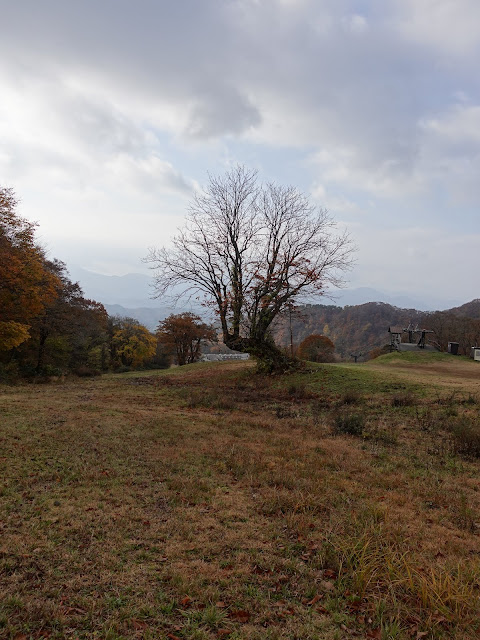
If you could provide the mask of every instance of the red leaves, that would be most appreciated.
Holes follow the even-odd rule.
[[[62,613],[65,615],[82,615],[87,614],[85,610],[81,608],[72,606],[66,606],[62,609]]]
[[[228,617],[231,619],[235,621],[243,624],[249,622],[250,618],[250,614],[248,611],[244,610],[233,610],[229,612]]]
[[[325,569],[323,573],[324,577],[328,579],[336,579],[338,574],[337,573],[335,570],[331,569]]]
[[[136,632],[137,631],[142,631],[146,629],[148,625],[147,624],[147,623],[141,620],[136,619],[132,619],[132,624]]]
[[[180,602],[180,605],[183,607],[187,607],[191,605],[192,600],[189,596],[185,596]]]

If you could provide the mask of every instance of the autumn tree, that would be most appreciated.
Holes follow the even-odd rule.
[[[144,366],[155,356],[157,343],[155,337],[148,329],[133,318],[126,318],[114,317],[109,319],[110,349],[110,363],[112,367],[117,369],[122,366],[136,368]]]
[[[348,235],[335,232],[335,223],[325,210],[316,208],[297,188],[269,183],[265,185],[259,184],[256,172],[238,165],[221,177],[211,176],[205,189],[195,195],[189,209],[186,224],[173,239],[172,248],[152,249],[146,259],[154,270],[156,297],[164,296],[169,290],[182,289],[182,295],[198,296],[218,314],[224,343],[231,349],[251,353],[259,358],[269,370],[287,368],[292,360],[274,345],[270,332],[272,323],[289,305],[308,295],[320,295],[342,283],[342,273],[350,266],[353,248]]]
[[[35,224],[20,217],[16,212],[17,202],[13,189],[0,188],[0,352],[7,352],[29,339],[32,321],[41,314],[43,310],[56,296],[57,277],[45,267],[45,253],[35,241]]]
[[[199,359],[201,351],[201,344],[203,340],[208,340],[212,341],[216,339],[216,334],[213,328],[209,325],[203,322],[199,316],[192,313],[187,312],[175,315],[173,314],[159,323],[157,331],[157,336],[160,343],[167,349],[174,353],[178,364],[183,365],[195,362]]]
[[[313,362],[334,362],[334,357],[335,345],[327,336],[316,334],[312,334],[303,340],[299,346],[298,353],[299,358]]]
[[[106,340],[107,313],[102,304],[85,298],[79,284],[70,280],[66,266],[63,262],[55,259],[45,261],[45,267],[56,279],[56,296],[45,308],[32,324],[31,331],[31,341],[24,349],[34,353],[35,371],[40,374],[45,364],[76,370],[83,366],[91,366],[97,369],[105,368],[103,354],[105,350]]]

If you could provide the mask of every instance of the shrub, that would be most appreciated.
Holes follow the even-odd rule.
[[[361,395],[356,391],[354,390],[349,390],[343,394],[340,398],[339,403],[345,405],[351,405],[360,404],[363,399]]]
[[[469,394],[463,401],[463,404],[471,405],[475,405],[478,404],[478,398],[474,394],[470,393]]]
[[[185,394],[186,406],[191,409],[200,408],[222,410],[232,410],[234,407],[233,399],[220,391],[199,391],[193,390]]]
[[[19,368],[17,363],[13,361],[9,363],[0,363],[0,383],[14,384],[18,382],[20,378],[20,373]]]
[[[298,357],[305,360],[322,363],[334,362],[335,358],[334,359],[335,344],[326,336],[316,334],[312,334],[303,340],[298,349]]]
[[[123,365],[117,366],[119,367],[114,368],[114,373],[126,373],[132,371],[132,368],[129,366]]]
[[[427,407],[427,409],[419,410],[417,406],[416,411],[416,418],[418,425],[422,431],[429,432],[435,431],[442,426],[443,422],[443,416],[440,416]]]
[[[81,377],[94,377],[99,376],[101,375],[101,371],[95,368],[84,365],[81,365],[75,369],[73,373],[78,376]]]
[[[407,391],[406,392],[398,393],[392,397],[391,402],[392,407],[400,407],[413,406],[415,403],[415,397],[411,392]]]
[[[460,417],[450,424],[450,428],[452,441],[452,446],[455,453],[468,457],[476,458],[480,458],[480,419],[465,415]]]
[[[364,415],[358,413],[338,412],[334,418],[333,431],[337,434],[344,434],[356,436],[362,436],[365,423]]]
[[[294,383],[290,384],[287,390],[288,395],[293,399],[298,400],[310,399],[316,395],[309,391],[304,382],[299,383]]]

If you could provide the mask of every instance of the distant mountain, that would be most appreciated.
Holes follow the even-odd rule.
[[[87,297],[109,305],[121,305],[128,308],[157,308],[153,297],[153,278],[147,274],[132,273],[121,276],[111,276],[92,272],[77,266],[70,266],[69,270],[72,279],[79,282],[84,292]],[[453,299],[445,299],[441,300],[428,294],[414,295],[395,292],[388,293],[368,287],[339,290],[333,293],[334,299],[327,303],[340,307],[364,304],[370,302],[383,302],[401,308],[413,308],[424,311],[450,308],[461,305],[461,301]]]
[[[335,293],[332,303],[338,306],[357,305],[373,302],[381,302],[389,304],[396,307],[414,309],[425,311],[443,310],[461,304],[461,301],[454,299],[440,299],[428,294],[416,295],[394,292],[389,294],[372,288],[364,287],[341,290]]]
[[[460,316],[467,316],[465,317],[480,319],[480,299],[475,299],[470,302],[464,304],[458,307],[453,308],[449,311],[454,314]]]
[[[408,325],[409,321],[421,323],[428,320],[428,312],[449,307],[452,315],[480,318],[480,299],[461,305],[458,300],[440,300],[428,295],[414,295],[392,292],[388,294],[372,288],[362,287],[353,289],[335,291],[335,299],[328,304],[306,305],[301,308],[299,315],[292,319],[292,328],[296,345],[312,333],[321,333],[329,336],[336,345],[337,352],[346,357],[351,353],[366,353],[376,347],[384,345],[389,339],[387,331],[389,325],[395,324]],[[152,277],[145,274],[132,273],[121,276],[107,276],[74,266],[69,269],[72,280],[79,281],[85,296],[104,304],[110,315],[133,317],[153,331],[158,326],[158,322],[172,313],[191,311],[205,317],[205,311],[201,306],[184,304],[176,307],[158,304],[152,297]],[[283,318],[277,324],[275,331],[276,339],[286,347],[289,343],[290,330]]]
[[[70,266],[69,271],[72,280],[78,281],[83,290],[86,297],[95,300],[104,304],[119,305],[136,308],[137,307],[150,307],[155,306],[152,296],[152,278],[144,274],[132,273],[121,276],[111,275],[105,275],[89,271],[77,266]]]
[[[158,325],[158,323],[172,313],[180,313],[180,309],[175,309],[171,307],[163,307],[153,308],[147,307],[131,308],[127,308],[121,305],[104,304],[105,308],[110,316],[117,316],[133,318],[137,320],[151,331],[155,331]]]

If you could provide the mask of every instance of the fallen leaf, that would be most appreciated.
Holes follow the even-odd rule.
[[[353,613],[360,611],[360,610],[362,606],[362,600],[358,598],[349,603],[348,606],[349,611]]]
[[[170,640],[182,640],[179,637],[171,633],[169,633],[168,635],[167,633],[167,638]]]
[[[192,600],[189,596],[185,596],[180,602],[181,606],[185,607],[189,606]]]
[[[320,583],[320,586],[323,590],[328,591],[333,591],[335,587],[334,586],[333,582],[329,581],[322,580]]]
[[[325,569],[324,572],[324,577],[334,579],[338,578],[337,577],[337,573],[335,570],[329,569]]]
[[[369,638],[376,640],[381,640],[381,629],[379,628],[375,628],[377,629],[372,629],[367,631],[366,637]]]
[[[323,595],[316,594],[311,600],[306,603],[309,606],[311,606],[315,604],[320,600],[322,599]]]
[[[138,630],[142,630],[146,628],[148,624],[143,621],[135,619],[133,619],[132,622],[134,629],[138,631]]]
[[[217,632],[217,638],[225,638],[231,634],[231,631],[227,629],[219,629]]]
[[[85,610],[78,607],[68,606],[67,606],[63,608],[63,611],[64,615],[69,615],[73,614],[82,615],[86,613],[86,611]]]
[[[420,640],[428,635],[429,632],[422,632],[418,631],[416,636],[416,640]]]
[[[250,614],[248,611],[244,610],[235,610],[230,612],[228,617],[238,622],[243,623],[247,623],[250,619]]]
[[[226,606],[225,602],[221,601],[217,601],[215,606],[218,608],[225,608]]]

